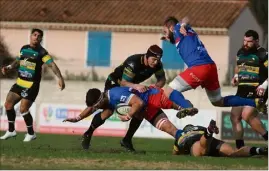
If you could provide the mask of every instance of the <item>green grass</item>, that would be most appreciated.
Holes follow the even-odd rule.
[[[1,169],[85,169],[89,170],[96,169],[158,169],[194,169],[192,170],[201,169],[249,169],[260,169],[267,170],[268,167],[267,158],[260,157],[242,158],[227,158],[219,157],[215,158],[211,157],[204,157],[196,158],[189,156],[175,156],[171,155],[173,140],[169,139],[149,139],[135,138],[133,142],[138,152],[137,154],[126,153],[119,144],[120,138],[104,137],[93,137],[91,149],[88,151],[81,150],[80,144],[81,136],[60,135],[38,134],[38,139],[29,143],[22,143],[24,134],[19,134],[16,138],[0,141],[1,150]]]

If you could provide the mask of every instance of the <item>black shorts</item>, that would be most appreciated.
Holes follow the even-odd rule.
[[[157,117],[161,114],[164,113],[162,109],[158,110],[158,111],[155,115],[149,122],[153,125],[154,125],[154,122]]]
[[[15,84],[11,87],[10,92],[12,92],[18,94],[21,98],[29,100],[33,102],[34,102],[39,92],[39,83],[36,84],[34,83],[31,88],[24,88]]]
[[[239,86],[238,86],[237,92],[236,95],[244,98],[249,98],[251,99],[260,98],[260,96],[258,96],[256,91],[257,87],[256,86],[252,86],[243,85]],[[266,102],[268,98],[268,89],[267,89],[264,96],[263,97],[263,101],[265,101]]]
[[[219,140],[213,137],[212,138],[212,139],[210,143],[208,143],[208,147],[207,156],[219,157],[220,155],[220,149],[221,145],[225,142],[220,140]]]
[[[105,85],[104,91],[106,91],[114,87],[119,87],[120,85],[116,82],[111,79],[109,75],[105,83]]]

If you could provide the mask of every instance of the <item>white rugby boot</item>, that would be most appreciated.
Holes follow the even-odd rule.
[[[9,132],[8,129],[4,135],[0,137],[1,140],[7,140],[9,138],[16,137],[17,134],[15,130],[13,132]]]
[[[27,133],[25,136],[25,137],[23,141],[24,142],[29,142],[36,139],[36,134],[35,133],[32,135],[31,135]]]

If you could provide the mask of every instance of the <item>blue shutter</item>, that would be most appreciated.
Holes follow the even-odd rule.
[[[110,66],[111,45],[111,32],[88,32],[88,43],[87,62],[87,66]]]
[[[162,41],[163,55],[162,60],[165,69],[184,69],[184,63],[177,51],[175,46],[170,43],[166,41]]]

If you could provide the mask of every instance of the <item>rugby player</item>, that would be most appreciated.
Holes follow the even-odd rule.
[[[212,156],[217,157],[221,156],[226,157],[246,157],[256,155],[263,155],[267,156],[268,154],[268,148],[266,147],[256,148],[258,147],[247,147],[247,146],[239,149],[235,149],[230,145],[224,142],[213,137],[213,133],[219,134],[219,130],[214,120],[211,120],[210,124],[209,124],[208,128],[202,127],[203,126],[198,126],[188,125],[183,128],[183,132],[181,135],[175,142],[173,150],[173,154],[178,155],[190,155],[198,157],[199,156]]]
[[[266,49],[262,48],[259,44],[259,36],[257,32],[253,30],[248,30],[245,34],[242,48],[240,48],[237,54],[236,62],[235,75],[232,80],[232,86],[238,86],[236,95],[241,97],[246,98],[254,99],[259,97],[263,97],[263,104],[267,101],[268,95],[268,80],[267,82],[268,74],[268,57]],[[268,131],[264,128],[262,123],[258,116],[258,111],[254,107],[248,106],[243,106],[239,107],[233,107],[231,111],[231,121],[233,126],[233,130],[234,136],[236,140],[236,145],[238,149],[244,146],[243,134],[244,134],[242,123],[242,119],[246,121],[249,125],[267,141],[268,139]],[[264,105],[264,112],[266,112],[266,106]]]
[[[207,95],[209,99],[214,106],[224,107],[239,106],[245,106],[260,107],[259,99],[250,99],[244,98],[237,96],[228,96],[222,97],[219,83],[217,70],[215,62],[211,58],[208,53],[205,47],[199,38],[197,34],[189,25],[184,23],[180,23],[175,17],[169,17],[165,21],[163,30],[165,35],[160,39],[168,41],[176,46],[178,52],[188,67],[185,71],[181,72],[169,85],[169,89],[166,89],[168,95],[174,90],[178,90],[179,92],[183,92],[188,90],[197,88],[198,86],[202,86],[202,88],[205,88]],[[181,27],[184,26],[186,30],[186,34],[182,34]]]
[[[25,135],[24,142],[28,142],[32,140],[36,139],[36,135],[33,129],[33,119],[29,111],[29,109],[36,98],[38,94],[41,79],[42,65],[44,64],[48,65],[59,79],[58,83],[61,90],[65,89],[65,83],[60,71],[50,55],[48,53],[40,44],[42,40],[43,36],[43,31],[39,29],[32,29],[30,37],[30,44],[23,46],[20,51],[19,55],[13,63],[7,66],[3,67],[1,71],[4,75],[14,69],[18,70],[18,77],[15,84],[11,88],[7,96],[5,103],[5,107],[7,115],[8,121],[8,129],[4,135],[0,139],[4,140],[16,136],[15,125],[14,127],[16,115],[14,108],[14,105],[21,101],[20,109],[19,111],[21,115],[24,119],[26,124],[28,133]]]
[[[108,118],[112,115],[114,110],[120,102],[131,106],[130,112],[127,115],[119,116],[122,121],[127,121],[132,118],[136,117],[142,120],[145,116],[145,119],[158,129],[168,133],[169,134],[174,137],[177,138],[180,132],[168,119],[164,112],[160,109],[173,109],[178,110],[182,108],[181,106],[169,100],[162,89],[150,87],[145,93],[141,93],[134,89],[129,87],[115,87],[103,93],[97,89],[91,89],[87,92],[86,99],[86,103],[88,107],[88,110],[83,111],[78,117],[74,118],[68,118],[63,121],[66,122],[77,122],[87,117],[91,114],[91,108],[99,109],[103,109],[101,116],[103,121]],[[191,108],[191,110],[186,110],[188,113],[184,116],[189,115],[195,115],[199,110],[195,108]],[[90,141],[83,141],[82,146],[84,149],[88,149],[90,145]],[[93,125],[94,130],[100,126],[104,122],[98,125]]]
[[[154,74],[157,79],[157,81],[154,86],[161,88],[165,85],[166,79],[165,74],[161,60],[163,54],[163,50],[159,46],[155,45],[151,45],[147,50],[146,54],[136,54],[129,57],[109,75],[105,83],[105,92],[111,88],[121,86],[127,86],[137,90],[140,92],[144,92],[148,89],[147,86],[140,84],[142,82],[148,79]],[[143,119],[135,117],[131,119],[129,127],[125,136],[120,142],[121,146],[125,148],[130,151],[134,151],[135,150],[132,143],[132,138],[134,134],[141,124]],[[102,118],[106,118],[100,114],[96,114],[93,119],[91,124],[88,130],[84,134],[82,143],[87,144],[90,140],[95,127],[98,127],[106,121]],[[173,101],[181,104],[183,108],[190,108],[191,107],[190,103],[186,103],[185,99],[181,93],[177,91],[173,91],[169,97],[169,99]],[[186,109],[182,111],[184,115]]]

